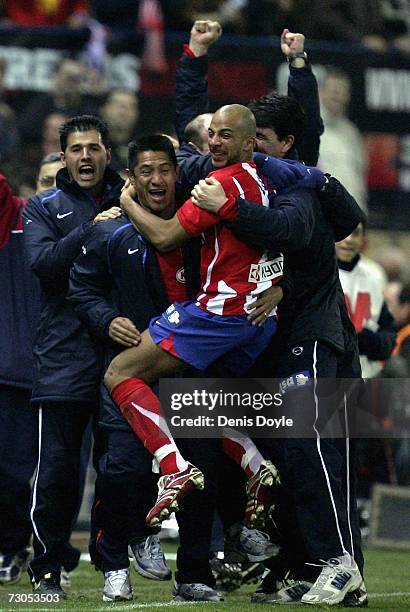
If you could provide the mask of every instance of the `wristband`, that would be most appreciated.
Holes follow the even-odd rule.
[[[298,52],[287,55],[287,59],[288,63],[292,63],[294,60],[299,59],[304,59],[304,60],[307,64],[308,58],[307,53],[305,52]]]

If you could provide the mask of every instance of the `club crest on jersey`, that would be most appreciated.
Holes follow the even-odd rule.
[[[282,255],[272,260],[257,264],[252,264],[249,271],[248,282],[257,283],[272,280],[283,275],[283,257]]]
[[[185,279],[185,271],[183,267],[176,272],[176,280],[180,283],[185,284],[186,280]]]

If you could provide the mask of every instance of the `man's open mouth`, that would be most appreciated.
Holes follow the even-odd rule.
[[[164,189],[153,189],[148,191],[152,199],[155,200],[160,200],[165,196],[166,192],[166,190]]]
[[[89,178],[93,176],[95,172],[93,167],[90,165],[84,165],[79,167],[79,174],[81,178]]]

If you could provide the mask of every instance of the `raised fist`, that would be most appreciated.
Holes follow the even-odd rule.
[[[281,49],[284,55],[287,56],[297,53],[304,52],[304,48],[305,36],[300,33],[291,33],[288,29],[284,29],[281,35]]]
[[[190,34],[189,46],[195,56],[198,56],[206,54],[210,46],[219,39],[222,33],[222,28],[219,22],[208,20],[196,20],[193,25]]]

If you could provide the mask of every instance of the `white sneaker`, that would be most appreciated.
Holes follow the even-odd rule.
[[[62,566],[60,574],[60,585],[65,588],[67,587],[71,587],[71,580],[69,572],[65,570]]]
[[[332,558],[323,562],[323,568],[319,576],[309,591],[302,596],[301,602],[306,604],[327,605],[335,605],[343,601],[346,594],[359,588],[362,583],[362,577],[356,564],[352,559],[352,566],[344,564],[340,558]]]
[[[105,572],[105,581],[102,600],[106,602],[132,600],[133,594],[130,581],[129,568]]]

